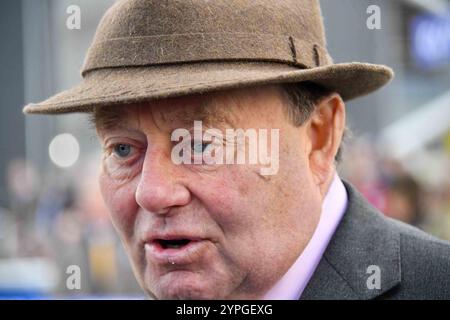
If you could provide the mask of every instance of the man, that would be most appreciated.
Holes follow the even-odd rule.
[[[385,218],[367,203],[353,187],[338,178],[335,167],[345,127],[345,101],[372,92],[387,83],[394,74],[385,66],[358,63],[334,64],[326,51],[323,24],[318,0],[259,0],[175,1],[128,0],[118,2],[104,15],[86,59],[82,84],[40,103],[27,106],[24,112],[46,114],[88,112],[92,114],[104,152],[100,186],[113,223],[126,248],[139,283],[149,296],[159,299],[391,299],[450,298],[450,245],[408,226]]]

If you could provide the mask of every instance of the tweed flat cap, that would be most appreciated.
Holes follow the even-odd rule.
[[[376,90],[391,80],[393,76],[392,70],[385,66],[358,62],[334,64],[327,50],[319,0],[119,0],[107,11],[101,21],[92,44],[87,54],[82,71],[83,80],[80,84],[39,103],[26,105],[24,113],[51,114],[92,111],[95,107],[139,102],[246,86],[305,81],[314,82],[337,92],[346,100],[367,94]]]

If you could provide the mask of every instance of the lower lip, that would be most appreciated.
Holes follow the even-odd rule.
[[[145,243],[145,250],[146,258],[150,261],[160,264],[171,265],[175,266],[178,265],[184,265],[192,263],[201,256],[203,251],[207,248],[207,240],[198,240],[196,241],[191,241],[186,245],[179,248],[163,248],[160,244],[156,243]]]

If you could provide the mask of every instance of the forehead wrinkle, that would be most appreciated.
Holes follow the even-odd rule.
[[[138,108],[138,112],[136,117],[138,128],[142,128],[142,126],[141,117],[144,111],[143,110],[143,105],[141,104],[139,104]]]
[[[198,99],[188,100],[183,99],[174,102],[176,109],[165,112],[161,112],[166,120],[171,123],[178,123],[186,127],[192,127],[195,121],[202,121],[207,126],[227,124],[231,124],[231,121],[228,116],[229,108],[225,109],[223,103],[222,105],[216,95],[211,95],[205,98],[197,96]]]
[[[181,98],[177,98],[173,99],[169,99],[162,102],[155,111],[158,115],[162,122],[166,124],[170,128],[174,126],[178,126],[178,124],[184,125],[188,122],[184,120],[188,117],[188,112],[192,109],[191,106],[184,106],[182,102],[185,101]],[[155,116],[154,114],[154,121],[156,121]]]
[[[224,93],[217,93],[211,96],[203,104],[199,110],[195,112],[196,120],[201,120],[206,126],[215,127],[221,126],[222,127],[228,126],[229,127],[235,127],[235,122],[238,118],[235,113],[236,105],[237,105],[236,100],[232,95],[227,95],[228,91]]]
[[[155,107],[149,102],[145,103],[141,103],[138,105],[138,109],[136,115],[135,114],[137,124],[139,129],[142,131],[146,131],[146,124],[148,121],[148,119],[152,119],[150,120],[151,124],[151,127],[155,126],[158,131],[162,131],[162,129],[158,124],[155,117]]]

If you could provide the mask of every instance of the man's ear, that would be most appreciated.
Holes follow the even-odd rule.
[[[322,99],[318,102],[313,113],[307,123],[307,132],[310,144],[309,162],[316,184],[321,185],[330,180],[334,171],[334,161],[342,140],[345,129],[345,105],[339,94],[333,93]]]

